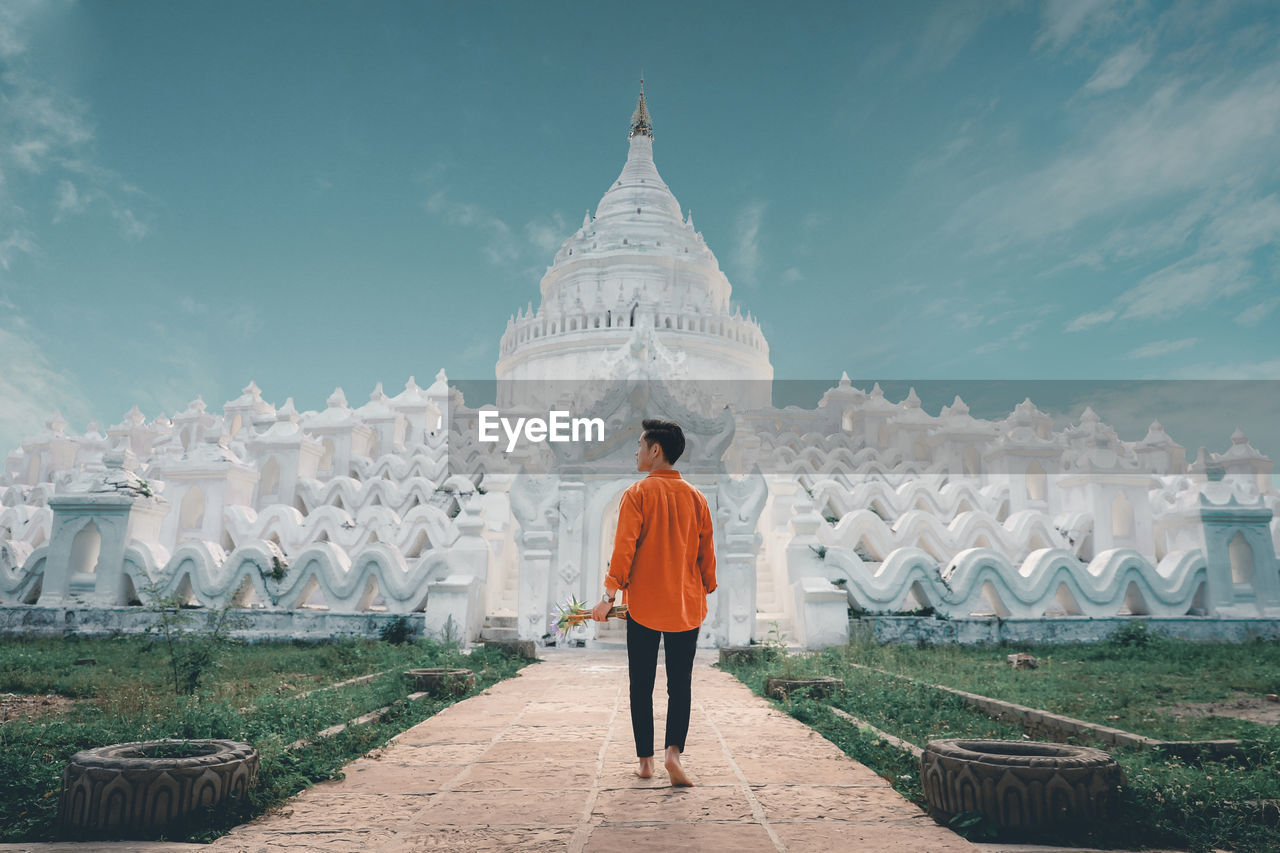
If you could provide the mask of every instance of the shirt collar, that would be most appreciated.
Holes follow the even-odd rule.
[[[678,470],[674,469],[662,469],[648,472],[648,477],[658,477],[682,479],[682,478]]]

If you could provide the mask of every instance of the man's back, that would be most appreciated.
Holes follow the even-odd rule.
[[[705,497],[673,469],[656,470],[627,489],[620,503],[618,526],[609,574],[615,585],[623,588],[631,618],[651,629],[662,631],[683,631],[699,627],[706,616],[706,595],[716,588],[712,521]]]
[[[707,501],[673,467],[686,448],[682,429],[675,422],[645,418],[636,449],[637,470],[649,476],[628,488],[621,498],[614,550],[602,600],[592,611],[593,620],[607,621],[611,601],[620,588],[629,607],[627,619],[627,648],[632,726],[641,779],[653,776],[653,715],[652,698],[659,643],[665,648],[668,697],[664,764],[673,785],[693,785],[681,764],[690,719],[692,670],[700,627],[707,614],[706,595],[716,587],[712,525]]]

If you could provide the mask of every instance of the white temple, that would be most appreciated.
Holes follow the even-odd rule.
[[[1227,451],[1186,462],[1185,451],[1155,421],[1142,441],[1124,442],[1090,409],[1063,431],[1028,399],[1001,420],[976,419],[959,397],[935,415],[924,410],[914,390],[897,402],[841,378],[812,409],[771,406],[769,348],[755,320],[730,311],[730,282],[654,167],[652,125],[642,92],[631,123],[627,162],[595,210],[561,246],[541,283],[541,303],[511,319],[499,343],[497,407],[517,409],[556,399],[606,423],[609,441],[549,447],[512,456],[476,439],[477,415],[441,371],[425,390],[410,377],[402,392],[389,397],[379,383],[358,407],[336,388],[322,411],[297,412],[290,398],[277,407],[252,383],[214,414],[198,396],[179,414],[148,419],[135,407],[103,434],[94,423],[77,435],[59,415],[7,456],[0,480],[0,630],[13,634],[140,630],[150,617],[140,605],[158,595],[176,595],[191,606],[242,608],[258,637],[316,637],[370,633],[397,614],[411,617],[430,635],[469,640],[487,636],[544,640],[561,601],[595,597],[606,569],[620,494],[635,478],[632,452],[641,417],[669,417],[683,424],[690,444],[678,468],[707,495],[716,521],[719,582],[701,639],[708,644],[745,644],[774,628],[811,647],[840,643],[850,635],[849,607],[868,614],[879,638],[975,641],[1006,639],[1096,639],[1126,620],[1144,619],[1183,637],[1280,636],[1280,496],[1272,485],[1272,464],[1237,430]],[[617,625],[583,627],[588,643],[618,639]],[[554,392],[520,390],[563,382]]]
[[[497,374],[500,389],[518,389],[522,383],[606,378],[610,356],[631,338],[633,329],[647,323],[660,332],[651,354],[653,374],[678,379],[715,380],[753,380],[754,405],[768,405],[772,371],[767,343],[757,321],[730,309],[731,286],[714,255],[657,171],[653,158],[654,136],[642,88],[630,126],[628,156],[621,172],[599,200],[594,217],[588,212],[580,228],[563,242],[541,282],[541,303],[535,312],[531,306],[510,319],[500,341]]]

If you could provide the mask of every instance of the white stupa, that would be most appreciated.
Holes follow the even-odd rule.
[[[752,380],[739,386],[756,406],[769,406],[772,375],[768,344],[757,321],[730,308],[731,286],[716,258],[657,171],[653,158],[653,130],[641,82],[640,96],[631,121],[628,158],[620,174],[600,199],[594,217],[588,212],[578,230],[564,241],[541,281],[541,304],[512,316],[501,339],[497,372],[500,406],[511,392],[509,380],[538,382],[603,378],[622,351],[645,351],[655,377],[696,380]]]

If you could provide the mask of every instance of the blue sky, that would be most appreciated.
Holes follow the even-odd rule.
[[[197,392],[216,410],[252,378],[271,401],[318,409],[337,384],[357,403],[381,380],[393,394],[412,373],[425,385],[442,366],[455,378],[490,378],[507,315],[538,297],[538,281],[555,250],[619,172],[641,70],[655,124],[657,166],[729,274],[736,301],[761,319],[779,378],[990,379],[1280,378],[1280,144],[1280,7],[1268,2],[784,3],[64,2],[0,1],[0,442],[7,451],[58,407],[77,431],[96,418],[105,429],[136,402],[148,417],[183,408]]]

